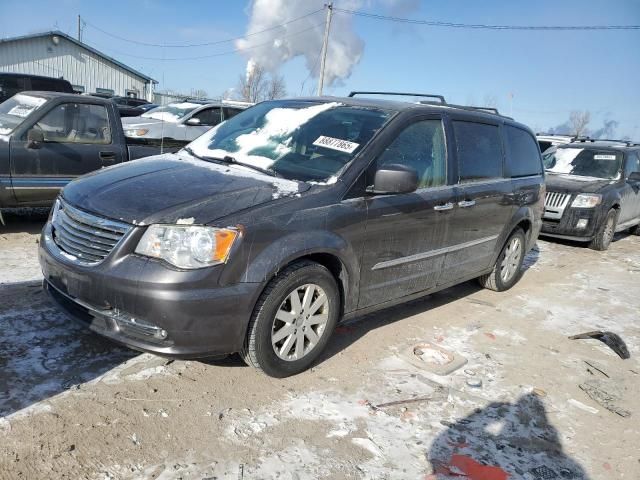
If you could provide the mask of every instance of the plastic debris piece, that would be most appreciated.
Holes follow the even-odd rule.
[[[538,387],[532,389],[532,393],[537,396],[541,398],[546,397],[547,395],[546,391],[540,388],[536,388]]]
[[[410,363],[414,366],[431,372],[438,375],[443,376],[447,375],[467,364],[467,358],[429,342],[422,342],[404,350],[401,355]]]
[[[582,410],[589,412],[593,414],[597,414],[599,411],[598,409],[594,408],[574,399],[569,399],[568,402],[569,403],[574,406]]]
[[[625,342],[618,334],[608,331],[592,331],[567,337],[572,340],[579,339],[595,339],[604,343],[623,359],[629,359],[630,355]]]
[[[468,386],[469,386],[473,388],[481,388],[482,386],[482,380],[478,378],[468,378],[466,382]]]

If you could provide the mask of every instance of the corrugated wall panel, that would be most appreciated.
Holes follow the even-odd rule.
[[[95,92],[97,88],[112,89],[116,95],[126,95],[127,90],[137,91],[139,97],[150,99],[149,88],[145,80],[110,61],[67,40],[63,37],[58,37],[58,44],[54,43],[52,36],[46,36],[19,40],[0,44],[0,72],[11,72],[41,75],[64,78],[74,85],[80,85],[84,87],[86,92]]]

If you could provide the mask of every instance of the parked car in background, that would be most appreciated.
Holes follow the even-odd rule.
[[[223,121],[234,116],[251,105],[250,103],[223,100],[222,102],[206,103],[195,101],[188,101],[161,106],[147,112],[138,117],[123,118],[123,125],[126,136],[144,139],[167,139],[188,142],[193,140],[212,127],[217,125]]]
[[[605,250],[609,247],[615,233],[630,229],[631,233],[640,234],[640,144],[624,141],[583,140],[564,145],[559,145],[546,151],[543,156],[545,166],[547,173],[547,189],[542,234],[565,239],[588,242],[590,247],[597,250]]]
[[[404,302],[477,277],[482,286],[499,291],[510,289],[521,277],[524,256],[536,241],[541,224],[544,196],[544,175],[540,153],[532,131],[509,118],[444,103],[420,104],[357,98],[315,97],[263,102],[222,123],[175,154],[168,154],[126,164],[78,179],[65,187],[43,232],[39,253],[47,290],[63,309],[96,332],[136,349],[174,356],[195,357],[240,352],[248,363],[275,377],[291,375],[308,368],[324,349],[338,321]],[[65,242],[66,232],[87,231],[76,244]]]
[[[139,105],[137,108],[143,112],[141,113],[145,113],[149,111],[158,107],[160,105],[152,103],[146,103],[148,104]]]
[[[149,104],[148,100],[131,97],[127,97],[115,96],[110,98],[117,106],[119,113],[121,117],[130,117],[139,116],[143,114],[147,110],[140,109],[141,106]]]
[[[570,143],[579,138],[574,136],[561,134],[547,133],[537,133],[536,136],[541,152],[544,152],[551,147],[554,146]]]
[[[56,78],[43,76],[15,73],[0,73],[0,104],[20,92],[32,90],[45,91],[53,91],[57,92],[74,93],[73,87],[68,81],[61,78]]]
[[[28,91],[20,93],[0,104],[0,222],[2,221],[1,208],[51,206],[61,188],[74,178],[89,172],[133,159],[160,153],[159,147],[132,145],[132,141],[125,138],[115,103],[107,99],[65,93]]]

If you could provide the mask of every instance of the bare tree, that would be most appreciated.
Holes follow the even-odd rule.
[[[270,99],[282,98],[286,93],[285,83],[283,77],[275,74],[269,76],[265,70],[261,65],[254,64],[250,71],[245,75],[240,75],[237,88],[241,100],[254,103]]]
[[[586,128],[590,121],[590,111],[572,111],[570,115],[569,121],[570,133],[575,136],[581,136],[586,134],[588,128]]]
[[[273,74],[269,83],[267,91],[266,99],[271,100],[275,99],[282,98],[286,95],[286,88],[284,79],[281,75]]]

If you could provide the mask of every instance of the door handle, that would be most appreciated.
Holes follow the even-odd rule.
[[[115,152],[107,151],[103,151],[99,152],[99,158],[102,160],[115,160],[116,156]]]
[[[461,208],[465,208],[472,207],[476,204],[475,200],[466,200],[462,201],[459,201],[458,204]]]
[[[433,207],[435,211],[444,211],[451,210],[454,208],[454,204],[450,202],[447,203],[439,205],[436,205]]]

